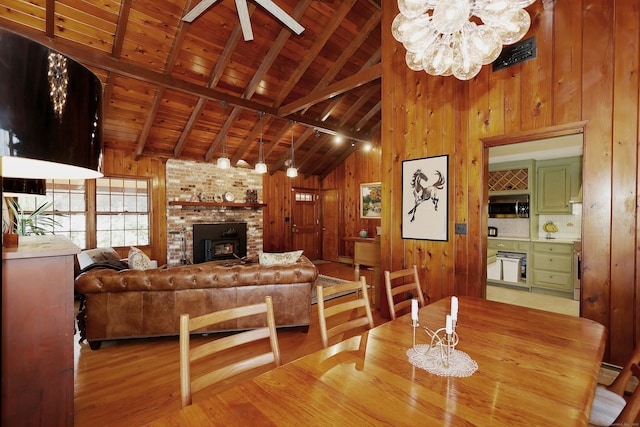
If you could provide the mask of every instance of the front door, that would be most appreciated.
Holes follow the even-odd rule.
[[[319,195],[318,190],[292,188],[292,201],[293,205],[291,210],[292,214],[291,222],[292,250],[304,249],[304,255],[311,260],[319,259],[320,255],[320,246]]]

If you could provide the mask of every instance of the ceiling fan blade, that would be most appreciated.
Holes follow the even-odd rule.
[[[283,10],[272,1],[270,0],[254,0],[259,4],[267,10],[295,33],[299,35],[304,31],[304,27],[300,24]]]
[[[250,41],[254,39],[246,0],[235,0],[236,4],[237,12],[239,17],[240,23],[245,41]]]
[[[190,11],[181,19],[186,22],[191,22],[217,1],[218,0],[203,0],[199,3]]]

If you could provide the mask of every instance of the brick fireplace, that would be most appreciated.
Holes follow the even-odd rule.
[[[263,250],[263,216],[261,207],[228,207],[219,202],[223,194],[228,192],[235,197],[235,202],[244,203],[247,190],[257,190],[258,201],[262,201],[262,176],[247,168],[232,168],[225,170],[218,169],[215,164],[169,159],[166,165],[167,233],[167,264],[180,264],[184,258],[189,263],[193,262],[193,224],[246,223],[246,254],[251,258]],[[176,203],[200,198],[210,205],[185,206]]]

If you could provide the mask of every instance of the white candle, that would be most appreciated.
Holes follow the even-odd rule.
[[[451,315],[446,315],[446,333],[448,334],[452,334],[453,330],[452,324],[452,320]]]
[[[414,298],[411,302],[411,317],[413,321],[418,321],[418,300]]]
[[[456,296],[452,296],[451,303],[451,318],[455,321],[457,321],[458,313],[458,299]]]

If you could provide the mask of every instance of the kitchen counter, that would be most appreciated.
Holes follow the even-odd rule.
[[[512,237],[503,237],[500,236],[496,237],[488,237],[488,240],[506,240],[513,241],[536,242],[560,243],[572,243],[576,241],[580,241],[580,238],[570,239],[572,238],[565,238],[561,239],[557,238],[551,239],[547,239],[543,237],[534,238]]]

